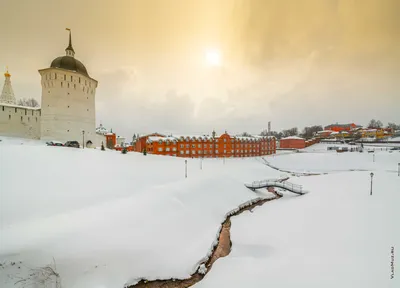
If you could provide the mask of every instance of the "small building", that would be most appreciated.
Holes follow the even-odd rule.
[[[305,139],[295,136],[288,136],[290,137],[282,138],[280,141],[280,148],[283,149],[302,149],[306,147]]]
[[[337,124],[332,124],[325,127],[324,130],[331,130],[337,132],[345,131],[349,131],[358,127],[360,127],[360,126],[353,123],[347,124],[341,124],[335,123]]]

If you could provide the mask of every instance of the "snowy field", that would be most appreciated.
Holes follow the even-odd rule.
[[[129,153],[125,155],[118,152],[45,146],[40,142],[1,138],[0,149],[0,288],[23,287],[23,281],[15,285],[18,280],[29,278],[30,268],[36,268],[55,263],[63,288],[112,288],[134,283],[140,277],[150,279],[185,278],[195,271],[199,262],[209,253],[225,215],[243,203],[259,197],[269,197],[267,192],[254,193],[244,187],[244,183],[263,179],[280,177],[284,174],[265,165],[261,159],[206,159],[188,159],[188,178],[185,178],[185,159]],[[233,244],[231,254],[217,261],[210,272],[195,287],[396,287],[400,278],[396,270],[394,279],[390,279],[390,247],[400,245],[400,210],[400,179],[397,175],[397,165],[400,161],[400,152],[376,152],[374,163],[370,153],[326,153],[322,151],[318,153],[300,153],[271,156],[264,158],[275,166],[292,171],[322,171],[330,174],[321,176],[293,177],[289,180],[304,186],[311,193],[298,197],[285,193],[284,198],[267,203],[250,213],[246,212],[232,219],[231,239]],[[375,171],[373,196],[369,195],[370,171]]]

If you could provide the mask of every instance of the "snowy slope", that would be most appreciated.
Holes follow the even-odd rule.
[[[394,151],[391,153],[388,151],[378,151],[374,153],[365,153],[351,152],[339,153],[335,152],[313,153],[297,153],[264,158],[271,164],[283,170],[287,170],[295,172],[326,172],[356,170],[389,171],[397,172],[398,163],[400,163],[400,151]]]
[[[225,214],[245,202],[260,196],[244,187],[244,182],[271,177],[275,178],[282,174],[267,167],[254,159],[236,160],[213,160],[203,161],[201,171],[199,159],[188,159],[188,179],[184,177],[185,168],[184,159],[129,153],[125,156],[119,152],[44,146],[39,143],[27,142],[22,145],[17,141],[2,141],[0,145],[0,191],[1,200],[0,279],[1,287],[14,287],[15,282],[29,273],[29,269],[49,265],[54,257],[64,287],[121,287],[139,277],[154,278],[187,277],[196,269],[196,264],[209,252]]]
[[[220,260],[214,265],[212,273],[207,274],[203,281],[195,285],[196,288],[209,287],[253,287],[305,288],[368,287],[400,287],[398,252],[394,264],[396,268],[394,278],[391,280],[391,247],[395,247],[395,254],[400,244],[400,211],[398,207],[400,200],[400,178],[395,173],[379,172],[375,174],[373,196],[369,195],[369,172],[345,172],[328,175],[303,177],[296,178],[296,182],[305,185],[312,192],[304,196],[284,198],[257,209],[252,213],[246,213],[241,217],[233,218],[231,231],[232,251],[230,255]]]

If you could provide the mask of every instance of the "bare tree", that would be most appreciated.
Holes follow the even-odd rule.
[[[21,106],[34,107],[38,107],[40,106],[37,100],[33,98],[26,99],[24,98],[18,101],[18,105]]]
[[[372,119],[369,123],[368,126],[368,128],[381,128],[383,127],[383,123],[379,120]]]

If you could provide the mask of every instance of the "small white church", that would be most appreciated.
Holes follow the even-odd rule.
[[[104,136],[96,133],[95,99],[96,89],[98,85],[97,81],[89,76],[86,68],[80,61],[75,58],[75,52],[72,45],[71,32],[68,28],[69,32],[69,45],[65,50],[67,54],[53,60],[49,68],[39,70],[41,77],[42,95],[40,108],[21,106],[18,105],[11,85],[11,76],[8,71],[4,74],[5,80],[2,92],[0,98],[0,136],[6,136],[46,140],[67,141],[77,141],[82,145],[86,146],[92,144],[97,146],[104,140]]]

